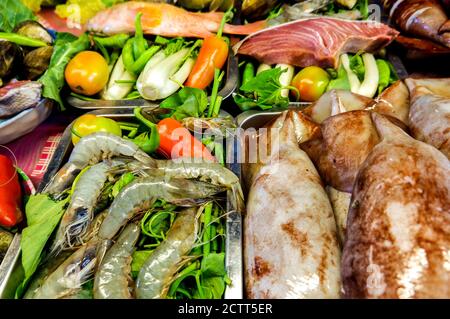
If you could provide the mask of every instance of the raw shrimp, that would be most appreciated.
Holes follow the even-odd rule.
[[[105,183],[108,179],[110,170],[124,163],[121,161],[112,161],[110,162],[101,162],[94,165],[82,174],[78,181],[72,194],[69,206],[63,216],[57,232],[56,237],[50,249],[51,253],[58,253],[65,248],[83,244],[82,238],[85,234],[93,218],[95,205]]]
[[[45,281],[48,275],[52,273],[59,266],[71,255],[71,251],[65,251],[60,254],[54,258],[49,259],[46,263],[39,267],[37,272],[33,276],[33,278],[23,298],[26,299],[32,299],[35,293],[42,285]]]
[[[63,298],[72,294],[81,288],[82,284],[89,280],[93,274],[97,259],[96,255],[97,243],[93,241],[81,247],[68,258],[53,272],[46,278],[41,287],[37,289],[32,297],[34,299],[56,299]]]
[[[231,171],[218,163],[204,162],[192,162],[190,158],[185,161],[177,162],[169,160],[156,160],[153,164],[167,178],[197,179],[201,181],[210,183],[214,185],[226,187],[231,194],[230,198],[232,199],[232,208],[239,212],[244,212],[244,203],[243,194],[239,178]],[[154,167],[146,167],[146,165],[140,165],[140,168],[145,172],[154,172]]]
[[[140,271],[136,283],[136,296],[140,299],[156,299],[163,298],[166,294],[170,284],[170,281],[177,270],[184,256],[191,251],[196,241],[198,228],[196,214],[197,210],[194,208],[190,208],[179,213],[172,226],[167,234],[167,238],[156,248],[145,262]]]
[[[82,242],[85,243],[98,236],[97,235],[101,225],[106,217],[108,212],[109,211],[105,210],[95,216],[89,227],[86,232],[82,238]]]
[[[108,251],[95,275],[94,288],[94,299],[130,299],[132,296],[129,289],[130,276],[132,256],[133,251],[140,234],[140,227],[133,223],[127,226],[122,232],[117,241]]]
[[[222,187],[199,181],[182,179],[171,179],[167,180],[162,176],[155,175],[147,177],[138,178],[123,188],[114,200],[109,209],[108,214],[100,228],[98,236],[102,239],[112,239],[125,224],[138,212],[150,208],[157,199],[161,199],[167,202],[181,206],[194,206],[201,203],[224,190]]]
[[[58,172],[52,179],[49,184],[45,187],[44,192],[54,196],[60,195],[73,181],[80,171],[88,165],[97,163],[103,159],[110,158],[117,156],[129,157],[150,165],[153,159],[140,149],[137,145],[132,142],[107,132],[96,132],[82,138],[75,146],[68,161]]]

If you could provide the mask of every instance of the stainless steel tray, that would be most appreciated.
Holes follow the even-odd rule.
[[[160,104],[156,101],[149,101],[144,99],[124,100],[107,100],[97,99],[90,101],[86,101],[73,96],[68,96],[66,99],[68,103],[74,107],[87,110],[100,109],[106,108],[111,109],[128,109],[134,107],[142,107],[157,108]],[[237,58],[230,52],[227,62],[226,69],[226,80],[224,85],[218,93],[218,95],[225,99],[229,97],[234,91],[237,85],[239,74]]]
[[[227,215],[226,226],[226,268],[232,284],[228,286],[225,291],[225,299],[243,299],[243,293],[242,242],[242,217],[241,212],[232,212]],[[7,299],[14,298],[16,289],[23,279],[24,274],[21,264],[20,235],[16,235],[0,267],[0,299]],[[71,129],[72,123],[65,130],[50,163],[41,183],[38,188],[39,193],[45,186],[68,158],[73,148],[71,141]],[[132,110],[119,109],[111,110],[97,110],[90,113],[115,119],[134,118]],[[227,166],[240,177],[240,167],[236,164]],[[227,206],[230,207],[230,201],[228,200]]]
[[[405,66],[400,58],[396,53],[389,49],[387,49],[385,58],[390,62],[391,62],[397,74],[400,79],[404,79],[408,77],[408,73]],[[313,103],[307,102],[298,102],[292,101],[289,103],[289,107],[300,108],[305,108]],[[235,91],[239,90],[241,77],[238,69],[236,73],[237,77],[235,84]],[[236,62],[239,66],[239,58],[240,57],[236,56]],[[268,111],[261,111],[261,113],[265,113]],[[246,111],[239,115],[246,113]],[[254,110],[249,110],[252,111]]]

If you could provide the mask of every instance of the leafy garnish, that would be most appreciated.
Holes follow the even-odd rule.
[[[206,94],[203,90],[195,88],[185,87],[181,89],[181,90],[165,99],[164,101],[160,103],[160,108],[170,109],[174,110],[168,115],[178,120],[181,120],[187,117],[201,117],[208,105],[208,99]]]
[[[38,194],[30,196],[26,205],[25,210],[28,226],[23,229],[21,242],[22,258],[22,264],[25,275],[23,286],[27,283],[36,270],[42,257],[42,252],[47,242],[61,218],[64,212],[64,207],[68,201],[69,197],[61,201],[56,202],[51,199],[45,194]]]
[[[286,71],[279,68],[275,68],[267,70],[261,72],[240,87],[240,91],[245,94],[235,94],[234,97],[235,102],[242,108],[258,107],[264,110],[273,108],[274,107],[287,107],[289,104],[289,98],[281,96],[281,91],[284,89],[279,80],[281,74]]]
[[[48,69],[38,80],[43,84],[43,90],[42,95],[47,98],[54,100],[59,104],[61,110],[65,110],[60,94],[60,91],[64,84],[64,74],[65,68],[73,56],[89,47],[90,43],[89,38],[86,34],[81,35],[78,39],[74,36],[68,33],[58,33],[55,43],[53,52]]]
[[[11,32],[18,23],[28,20],[34,20],[35,17],[32,11],[19,0],[2,0],[0,3],[0,30],[3,30],[5,32]]]

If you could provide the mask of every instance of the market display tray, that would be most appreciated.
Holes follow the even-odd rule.
[[[242,212],[231,211],[227,214],[226,221],[226,255],[225,262],[228,275],[232,283],[226,287],[224,299],[243,299],[243,293],[242,236]],[[7,299],[14,298],[16,289],[23,280],[24,274],[21,264],[20,234],[17,234],[14,239],[0,267],[0,299]],[[71,130],[72,122],[65,130],[50,163],[41,183],[38,188],[38,192],[42,191],[59,169],[65,162],[69,156],[73,148],[71,140]],[[132,111],[125,109],[118,109],[112,110],[97,110],[89,113],[116,119],[131,121],[134,119]],[[227,165],[234,173],[240,177],[240,167],[235,163]],[[231,207],[230,200],[228,199],[227,207]]]
[[[110,109],[127,109],[135,107],[143,107],[156,108],[160,105],[158,101],[150,101],[142,98],[130,100],[109,100],[97,99],[88,101],[72,96],[68,96],[66,99],[69,104],[73,107],[86,110],[103,109],[105,108]],[[224,100],[231,96],[235,90],[237,85],[239,74],[237,58],[230,52],[227,62],[225,71],[226,79],[223,87],[219,90],[218,95],[222,97]]]

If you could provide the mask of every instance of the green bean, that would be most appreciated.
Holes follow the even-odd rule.
[[[95,36],[93,37],[94,41],[95,41],[108,48],[115,48],[119,49],[123,48],[125,44],[130,37],[130,35],[126,34],[118,34],[108,37],[99,37]]]
[[[133,72],[133,73],[137,75],[141,73],[147,63],[154,54],[160,50],[160,46],[152,46],[141,54],[139,58],[134,62],[131,68]]]
[[[253,64],[254,63],[248,62],[245,65],[243,73],[242,81],[242,85],[244,85],[248,82],[255,77],[255,68]]]
[[[21,35],[13,33],[0,32],[0,39],[6,40],[17,44],[20,45],[32,47],[43,47],[48,45],[44,42],[39,40],[34,39]]]

